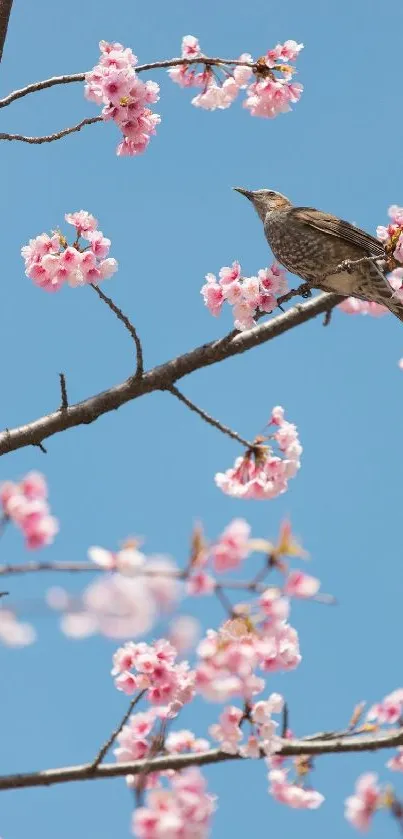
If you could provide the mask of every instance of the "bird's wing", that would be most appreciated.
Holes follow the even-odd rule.
[[[375,238],[360,229],[341,219],[313,208],[305,207],[298,207],[290,209],[290,215],[299,221],[330,235],[343,239],[359,247],[373,255],[377,255],[381,256],[385,253],[383,244]]]

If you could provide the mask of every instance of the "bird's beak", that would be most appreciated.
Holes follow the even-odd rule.
[[[243,188],[238,187],[234,187],[233,189],[246,197],[250,200],[253,200],[253,192],[249,190],[247,190]]]

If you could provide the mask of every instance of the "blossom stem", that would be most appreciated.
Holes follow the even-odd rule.
[[[249,449],[253,448],[253,444],[252,444],[243,438],[237,433],[214,418],[190,400],[175,386],[171,385],[167,390],[175,396],[178,400],[182,402],[192,411],[196,413],[209,424],[218,429],[223,433],[240,443],[246,448]]]
[[[100,749],[93,761],[91,765],[93,771],[95,771],[102,761],[111,746],[127,722],[134,708],[139,702],[146,692],[146,690],[142,690],[132,699],[126,712],[117,728],[114,730]]]

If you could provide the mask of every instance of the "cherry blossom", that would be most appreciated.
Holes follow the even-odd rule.
[[[246,559],[250,552],[249,542],[251,529],[249,524],[243,519],[234,519],[223,532],[217,541],[210,547],[210,556],[213,567],[216,573],[221,573],[239,567],[242,561]]]
[[[209,701],[224,702],[235,696],[240,696],[248,702],[265,688],[265,681],[255,671],[271,672],[295,669],[301,661],[297,632],[284,619],[272,620],[263,620],[260,626],[245,616],[229,620],[217,631],[209,630],[197,647],[198,661],[196,668],[196,691]]]
[[[54,231],[51,236],[44,233],[29,241],[29,244],[22,247],[21,254],[25,262],[25,273],[34,283],[45,291],[52,292],[60,290],[65,283],[73,287],[82,286],[91,283],[96,284],[111,277],[117,270],[118,264],[116,260],[107,256],[112,242],[103,236],[102,231],[96,229],[98,224],[97,220],[85,210],[66,214],[64,219],[76,229],[76,239],[70,246],[60,231]],[[89,244],[80,245],[80,239]]]
[[[181,615],[172,620],[169,626],[168,639],[180,655],[194,648],[201,634],[201,627],[199,621],[194,617],[190,615]]]
[[[59,528],[57,519],[51,515],[47,499],[48,492],[45,478],[40,473],[32,472],[27,475],[20,483],[6,482],[0,486],[0,499],[6,519],[10,519],[23,533],[25,538],[25,544],[28,549],[37,549],[52,543]]]
[[[124,137],[117,147],[117,156],[134,156],[144,152],[161,119],[159,115],[154,113],[148,106],[157,102],[159,98],[159,85],[152,81],[141,82],[135,70],[137,58],[129,48],[125,48],[119,43],[111,44],[101,40],[100,45],[101,55],[98,63],[85,77],[85,95],[87,99],[103,106],[102,115],[103,120],[114,120]]]
[[[369,773],[361,776],[356,783],[355,794],[347,798],[345,804],[345,817],[353,826],[362,831],[367,831],[370,825],[373,815],[380,805],[381,801],[381,792],[377,784],[378,779],[376,774]]]
[[[380,702],[372,706],[368,712],[366,718],[368,722],[375,722],[381,725],[386,724],[394,724],[400,721],[403,717],[403,688],[394,691],[388,695]]]
[[[294,569],[287,577],[283,591],[287,595],[291,597],[302,598],[309,598],[316,595],[320,587],[320,581],[316,578]]]
[[[215,477],[216,484],[224,493],[237,498],[271,499],[285,492],[288,487],[288,480],[295,476],[300,466],[300,457],[302,450],[299,440],[296,426],[283,419],[274,423],[277,429],[271,438],[277,443],[280,456],[274,454],[272,449],[259,441],[242,456],[237,458],[233,466],[224,473],[217,473]]]
[[[379,317],[389,313],[389,310],[383,305],[368,301],[360,300],[358,298],[348,297],[339,304],[337,307],[347,314],[356,314],[369,315],[375,317]]]
[[[220,268],[218,281],[215,274],[210,273],[205,276],[206,282],[202,287],[201,292],[206,306],[213,316],[218,316],[221,312],[224,301],[233,307],[234,327],[240,331],[252,328],[256,323],[256,319],[263,314],[272,312],[277,307],[277,298],[287,291],[286,272],[275,263],[269,268],[259,270],[257,276],[247,277],[241,277],[241,267],[238,261],[234,261],[231,267]]]
[[[5,646],[12,647],[21,647],[31,645],[36,639],[36,632],[32,625],[28,623],[19,621],[17,617],[11,610],[5,609],[0,609],[0,640]]]
[[[403,747],[399,747],[397,750],[395,755],[388,761],[386,765],[390,770],[395,771],[403,772]]]
[[[134,835],[142,839],[159,839],[163,836],[168,837],[181,837],[181,839],[208,839],[211,817],[215,809],[215,797],[206,792],[206,783],[198,767],[191,767],[180,773],[176,773],[169,779],[170,789],[157,788],[148,792],[146,806],[136,808],[134,813],[132,826]]]
[[[279,802],[287,805],[292,808],[299,809],[317,809],[324,802],[324,796],[317,791],[288,780],[287,776],[288,770],[279,768],[270,770],[268,776],[270,784],[269,791],[274,798]]]
[[[279,44],[255,62],[249,53],[243,53],[238,60],[245,63],[234,66],[220,63],[213,67],[206,62],[198,41],[194,36],[185,36],[182,41],[182,58],[189,59],[194,63],[171,68],[167,71],[171,79],[181,87],[197,87],[202,89],[192,100],[193,105],[207,110],[226,109],[234,102],[241,90],[246,90],[246,98],[243,104],[252,115],[271,118],[291,109],[289,105],[298,101],[302,92],[302,85],[292,82],[292,77],[295,70],[288,62],[296,60],[303,46],[292,40]],[[256,80],[250,83],[253,74]]]
[[[177,650],[166,639],[160,639],[152,644],[128,642],[124,647],[117,650],[113,658],[113,667],[112,674],[115,678],[115,684],[118,690],[131,694],[137,690],[147,690],[147,700],[154,705],[167,705],[167,714],[171,716],[177,714],[182,706],[194,697],[194,674],[186,661],[176,664]],[[136,670],[134,674],[129,671]]]

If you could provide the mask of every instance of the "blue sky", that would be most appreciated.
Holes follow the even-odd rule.
[[[62,223],[64,213],[83,207],[96,214],[121,266],[105,289],[136,323],[143,341],[147,368],[223,334],[230,328],[229,314],[212,320],[198,295],[205,273],[239,259],[247,276],[271,262],[257,217],[231,186],[278,188],[295,202],[334,212],[371,232],[385,220],[388,205],[403,202],[400,156],[403,129],[400,98],[402,4],[392,0],[384,13],[374,1],[286,3],[207,1],[142,4],[128,0],[24,4],[16,1],[1,69],[1,95],[32,81],[58,74],[83,71],[97,63],[99,39],[118,40],[133,48],[142,62],[178,55],[182,34],[196,34],[206,54],[235,57],[247,50],[257,57],[278,42],[293,37],[306,45],[297,65],[305,93],[293,112],[272,121],[251,118],[237,103],[227,112],[203,113],[160,71],[147,76],[160,82],[162,123],[146,154],[138,159],[116,159],[117,132],[113,125],[93,126],[51,146],[2,145],[2,304],[0,312],[2,427],[17,425],[52,410],[59,404],[58,371],[66,372],[70,400],[74,402],[124,379],[132,370],[132,348],[124,331],[88,288],[48,296],[26,280],[19,251],[28,238]],[[228,466],[238,453],[237,447],[166,394],[149,395],[88,426],[51,438],[46,456],[32,447],[2,458],[0,479],[16,479],[32,468],[43,470],[49,480],[52,508],[62,521],[60,534],[42,558],[81,560],[92,543],[114,547],[130,534],[145,535],[147,551],[167,552],[183,563],[193,520],[201,519],[212,538],[235,516],[246,516],[257,536],[275,537],[282,517],[288,513],[312,556],[312,571],[339,600],[336,608],[307,604],[295,607],[292,621],[300,633],[303,661],[299,670],[272,681],[287,697],[295,734],[345,725],[357,701],[373,701],[401,685],[401,522],[403,379],[396,363],[403,353],[402,325],[390,316],[377,320],[349,317],[337,311],[326,330],[319,319],[249,353],[200,372],[180,384],[186,395],[248,438],[260,431],[274,404],[282,404],[299,429],[304,450],[302,469],[285,496],[267,503],[234,501],[221,495],[213,483],[214,472]],[[37,616],[38,644],[24,650],[1,649],[0,772],[25,771],[89,760],[127,707],[125,698],[114,691],[109,673],[114,644],[99,638],[76,643],[61,636],[55,617]],[[313,781],[327,801],[317,813],[294,813],[269,799],[263,764],[227,765],[207,770],[210,788],[220,796],[212,836],[244,837],[246,828],[281,836],[307,831],[312,838],[345,839],[354,834],[343,818],[343,804],[359,773],[370,768],[397,782],[384,767],[387,754],[319,759]],[[46,838],[129,836],[131,799],[121,780],[2,794],[0,830],[5,839],[23,839],[28,832]],[[47,134],[98,112],[86,101],[80,84],[27,97],[1,112],[1,131]],[[34,576],[8,581],[12,602],[41,597],[54,579]],[[26,559],[19,534],[9,531],[2,540],[1,561],[16,562]],[[209,706],[183,720],[201,735],[220,709]],[[207,626],[221,619],[217,604],[205,599],[194,606]],[[374,823],[373,837],[395,837],[397,827],[382,814]],[[70,578],[58,581],[77,591],[81,582]]]

